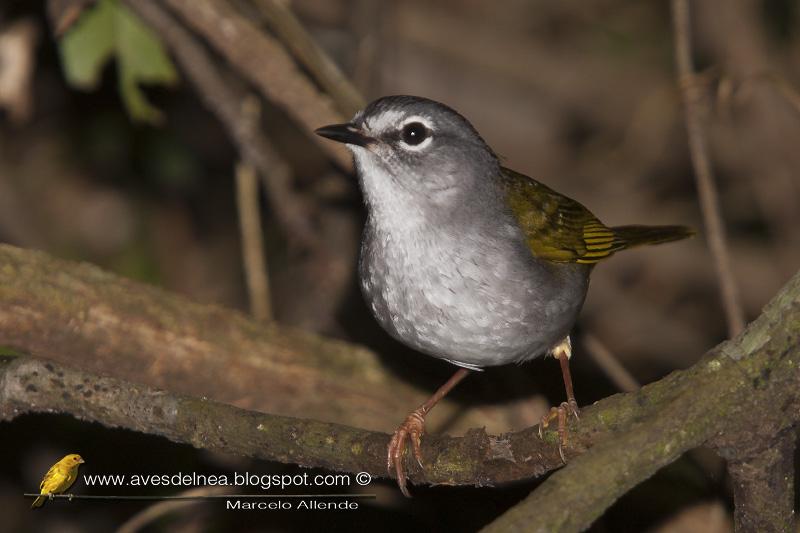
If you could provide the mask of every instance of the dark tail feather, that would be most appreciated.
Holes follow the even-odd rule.
[[[621,248],[628,248],[636,246],[666,243],[683,239],[693,236],[696,231],[684,226],[646,226],[632,225],[630,226],[620,226],[611,228],[615,236],[615,241],[618,241]]]
[[[32,509],[35,508],[41,507],[45,501],[46,500],[46,496],[40,496],[35,499],[35,500],[31,506]]]

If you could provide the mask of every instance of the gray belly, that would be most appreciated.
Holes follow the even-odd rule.
[[[552,263],[535,259],[520,241],[513,239],[485,239],[461,235],[451,238],[440,235],[433,239],[399,242],[367,227],[362,245],[360,275],[362,292],[376,319],[395,338],[417,350],[462,366],[474,368],[518,362],[540,355],[566,336],[574,323],[584,300],[588,284],[589,266]]]

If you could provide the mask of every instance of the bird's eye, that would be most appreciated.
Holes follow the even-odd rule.
[[[413,146],[418,145],[424,141],[425,139],[429,137],[429,131],[424,124],[417,122],[413,122],[404,126],[401,133],[401,137],[404,143]]]

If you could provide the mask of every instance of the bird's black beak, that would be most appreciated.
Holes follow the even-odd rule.
[[[315,133],[321,136],[338,142],[360,146],[366,146],[371,143],[373,139],[363,134],[360,129],[350,123],[325,126],[317,129],[316,128]]]

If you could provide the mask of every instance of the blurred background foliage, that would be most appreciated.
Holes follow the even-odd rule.
[[[727,335],[713,267],[704,239],[675,74],[668,3],[621,0],[504,0],[500,2],[396,0],[293,0],[290,5],[306,27],[368,99],[387,94],[418,94],[445,102],[465,114],[510,167],[533,176],[589,206],[605,223],[687,224],[701,231],[692,241],[623,254],[598,268],[576,334],[575,381],[579,403],[587,404],[619,390],[582,342],[593,337],[642,384],[689,365]],[[236,144],[150,28],[118,0],[74,2],[76,18],[60,29],[43,2],[4,0],[0,12],[0,241],[100,265],[120,274],[188,295],[194,300],[248,310],[235,191]],[[796,174],[800,128],[798,3],[791,0],[737,0],[726,14],[715,1],[696,2],[696,58],[707,92],[706,120],[736,278],[750,319],[800,265],[800,179]],[[433,389],[451,368],[399,346],[378,328],[363,305],[355,283],[358,240],[364,212],[354,179],[336,166],[286,110],[262,97],[260,127],[291,169],[289,191],[321,242],[320,250],[309,250],[278,221],[267,196],[261,202],[272,305],[277,322],[368,345],[384,358],[387,370]],[[275,473],[293,468],[210,455],[150,437],[82,424],[66,417],[28,416],[1,427],[0,508],[12,531],[108,531],[142,508],[145,504],[94,505],[86,502],[52,505],[43,513],[28,513],[20,492],[33,489],[55,456],[78,450],[96,472],[247,469]],[[390,483],[375,487],[381,497],[352,515],[227,514],[208,505],[177,513],[150,526],[151,531],[295,530],[319,525],[474,530],[526,495],[536,482],[502,489],[419,488],[413,501],[401,500]],[[596,531],[730,531],[730,490],[720,460],[702,450],[679,461],[626,496],[592,528]],[[521,367],[490,370],[464,384],[453,396],[465,404],[492,404],[517,409],[519,424],[533,424],[550,403],[561,401],[560,376],[553,361],[539,360]],[[430,431],[461,431],[457,424],[446,426],[432,417]],[[246,14],[258,2],[228,2]]]

